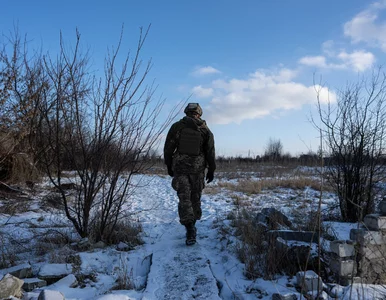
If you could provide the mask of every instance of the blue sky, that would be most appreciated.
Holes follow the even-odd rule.
[[[191,102],[199,102],[204,110],[203,117],[214,132],[217,155],[262,155],[270,138],[281,140],[285,152],[295,155],[317,150],[319,143],[318,133],[309,120],[315,113],[316,95],[313,78],[323,83],[322,100],[335,101],[337,91],[344,88],[347,82],[353,82],[376,66],[385,64],[386,40],[386,1],[350,0],[328,0],[320,1],[298,0],[245,0],[146,1],[100,1],[4,0],[2,4],[2,15],[0,19],[0,32],[7,36],[16,25],[21,33],[26,34],[31,43],[53,53],[57,52],[60,30],[67,44],[74,43],[76,27],[80,32],[83,45],[89,49],[95,66],[99,69],[107,48],[117,44],[121,28],[124,23],[124,48],[134,49],[138,38],[139,27],[152,25],[143,53],[143,59],[152,58],[154,65],[148,79],[156,79],[159,94],[166,98],[169,106],[192,95]]]

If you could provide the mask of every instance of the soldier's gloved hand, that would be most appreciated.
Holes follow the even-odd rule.
[[[213,181],[214,177],[214,171],[208,170],[207,174],[206,175],[206,179],[207,183],[209,183]]]
[[[169,176],[173,177],[174,175],[174,173],[172,169],[172,168],[173,167],[168,165],[167,167],[168,173]]]

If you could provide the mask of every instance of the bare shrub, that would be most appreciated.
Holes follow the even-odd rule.
[[[42,85],[37,111],[38,120],[33,141],[35,156],[53,184],[60,194],[63,212],[82,238],[90,236],[90,226],[97,223],[100,229],[93,231],[95,241],[99,241],[111,235],[122,216],[124,207],[135,187],[132,181],[133,175],[146,171],[153,162],[152,157],[162,134],[178,113],[180,103],[163,113],[164,99],[154,100],[155,88],[152,82],[146,83],[152,64],[151,60],[146,63],[142,59],[142,51],[149,29],[145,30],[141,28],[136,49],[128,54],[122,54],[123,31],[121,33],[117,47],[107,53],[105,63],[105,74],[99,79],[90,74],[90,56],[81,52],[80,33],[76,31],[76,43],[72,49],[68,51],[61,36],[58,56],[44,56],[41,61],[42,68],[39,79]],[[78,187],[75,193],[68,194],[63,182],[68,170],[75,170]]]
[[[43,208],[45,207],[52,208],[56,209],[63,208],[63,204],[61,194],[53,192],[51,192],[43,197],[42,200]]]
[[[326,166],[329,181],[333,185],[338,196],[340,211],[344,221],[353,222],[362,221],[365,215],[372,213],[375,207],[375,197],[377,193],[377,184],[385,180],[385,174],[384,170],[386,163],[384,156],[384,141],[386,137],[386,75],[382,68],[374,69],[370,78],[364,78],[357,83],[349,85],[337,94],[337,103],[328,102],[327,104],[320,100],[322,87],[317,91],[318,107],[318,121],[313,121],[314,126],[319,129],[325,145],[326,159]]]
[[[119,220],[113,229],[107,228],[106,233],[101,236],[101,240],[105,242],[106,244],[111,245],[116,245],[121,242],[125,243],[131,247],[134,247],[138,245],[142,245],[144,243],[140,237],[140,233],[142,232],[142,224],[136,221],[131,221],[127,219]],[[100,234],[98,231],[100,227],[98,224],[94,224],[94,225],[91,229],[90,237],[99,236]]]
[[[63,211],[81,237],[88,237],[90,224],[95,221],[100,225],[98,240],[110,233],[104,230],[113,230],[121,216],[123,206],[128,200],[128,196],[134,189],[132,182],[132,175],[145,172],[156,160],[156,150],[162,134],[183,106],[183,101],[163,112],[164,99],[154,99],[156,88],[153,81],[148,82],[148,76],[152,67],[152,61],[145,62],[142,58],[142,52],[150,27],[145,30],[140,28],[138,42],[134,51],[126,52],[123,48],[123,29],[120,33],[117,46],[109,49],[106,55],[104,68],[105,73],[99,78],[89,70],[93,69],[89,53],[81,51],[80,33],[76,31],[76,41],[74,47],[66,47],[61,35],[59,43],[59,53],[43,55],[38,51],[29,52],[27,39],[22,41],[17,31],[1,45],[0,52],[0,176],[11,180],[33,181],[33,174],[37,167],[45,172],[60,193]],[[80,181],[80,188],[75,195],[70,195],[61,187],[67,170],[75,170]],[[124,181],[121,176],[125,171],[128,175]],[[95,220],[96,215],[102,219]]]

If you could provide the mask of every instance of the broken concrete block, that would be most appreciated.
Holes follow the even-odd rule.
[[[334,273],[339,277],[351,277],[355,275],[356,271],[356,263],[354,260],[350,259],[333,258],[331,259],[330,260],[330,265],[329,265],[332,272]]]
[[[360,245],[371,244],[378,244],[376,245],[386,244],[386,234],[383,233],[379,231],[370,231],[362,228],[360,229],[351,229],[350,232],[350,239],[357,243],[362,244]]]
[[[368,228],[370,230],[386,230],[386,216],[382,216],[378,214],[369,214],[364,217],[364,221],[366,228]]]
[[[319,291],[320,293],[323,289],[323,284],[322,280],[314,271],[310,270],[309,271],[303,272],[304,271],[299,272],[296,274],[297,284],[304,292],[315,291]]]
[[[384,216],[386,215],[386,200],[382,200],[379,204],[378,208],[381,215]]]
[[[352,241],[340,240],[330,241],[330,251],[342,258],[345,257],[350,257],[355,255],[355,250],[354,245]]]
[[[337,283],[342,286],[346,286],[351,285],[357,283],[365,283],[363,279],[361,277],[353,276],[355,277],[349,276],[345,277],[341,276],[343,277],[337,277]]]
[[[318,234],[314,232],[306,231],[302,231],[282,230],[272,230],[268,232],[268,233],[271,239],[273,240],[279,237],[283,239],[289,241],[287,240],[299,241],[307,243],[317,243],[318,241]]]

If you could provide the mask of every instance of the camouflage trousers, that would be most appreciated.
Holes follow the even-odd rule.
[[[202,191],[205,186],[204,179],[204,173],[199,173],[197,174],[175,174],[172,181],[172,185],[173,189],[177,191],[177,195],[179,199],[178,210],[181,225],[186,225],[195,221],[201,219],[202,212],[201,207],[201,199]]]

